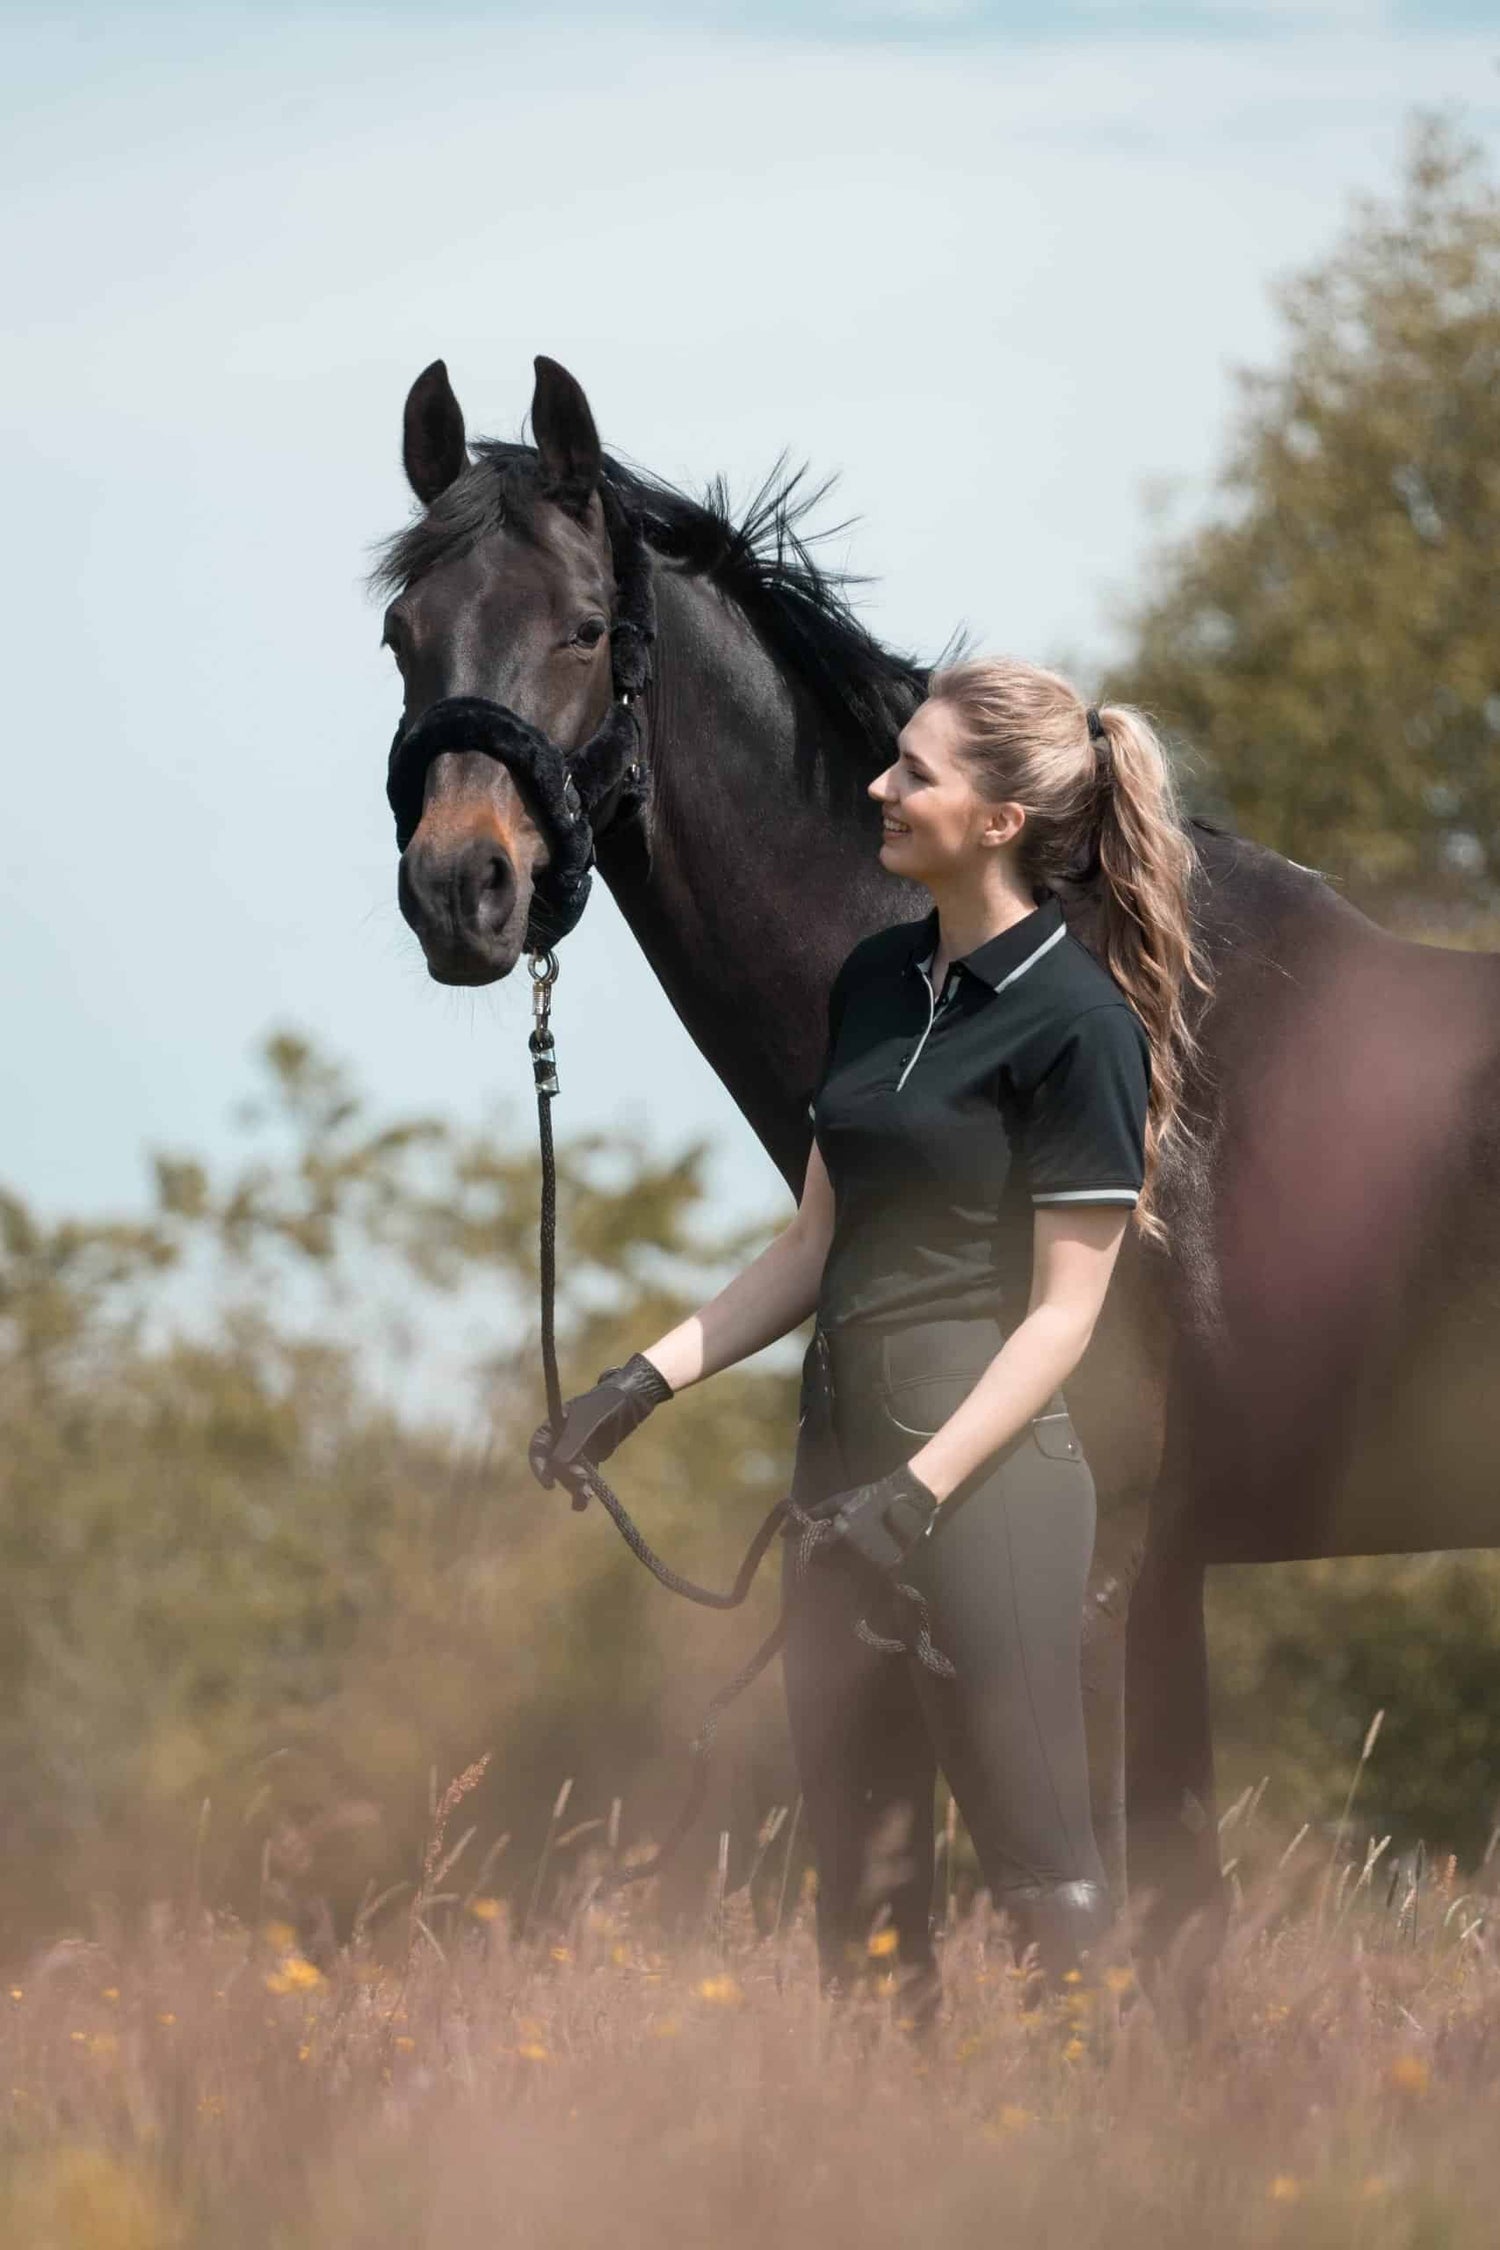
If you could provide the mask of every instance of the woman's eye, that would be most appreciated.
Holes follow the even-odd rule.
[[[607,634],[608,626],[603,618],[593,617],[583,621],[573,636],[574,645],[587,650],[595,649]]]

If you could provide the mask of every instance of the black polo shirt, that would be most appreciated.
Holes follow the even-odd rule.
[[[938,914],[877,933],[854,947],[830,990],[828,1056],[811,1106],[815,1136],[833,1187],[837,1215],[818,1302],[823,1325],[999,1314],[1010,1327],[1025,1313],[1030,1291],[1034,1207],[1070,1203],[1135,1204],[1142,1186],[1150,1052],[1142,1023],[1111,976],[1066,928],[1058,899],[1049,892],[1031,913],[951,966],[942,993],[935,996],[926,973],[938,942]]]

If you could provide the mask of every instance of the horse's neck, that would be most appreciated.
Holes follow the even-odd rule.
[[[650,852],[635,824],[600,844],[600,869],[680,1020],[793,1188],[799,1188],[808,1142],[805,1105],[824,1050],[826,990],[839,963],[859,936],[908,912],[909,896],[878,868],[876,820],[831,816],[821,790],[808,780],[816,715],[797,698],[738,610],[705,581],[659,570],[656,678],[651,697],[648,748],[654,794]]]

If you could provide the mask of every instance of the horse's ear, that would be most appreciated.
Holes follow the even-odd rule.
[[[602,452],[591,410],[581,386],[560,364],[540,354],[534,360],[536,380],[531,410],[532,428],[542,466],[544,486],[561,505],[582,507],[597,487],[602,469]]]
[[[444,361],[438,358],[421,373],[412,386],[405,403],[403,431],[403,462],[408,480],[418,499],[426,506],[455,481],[469,463],[463,413],[451,387]]]

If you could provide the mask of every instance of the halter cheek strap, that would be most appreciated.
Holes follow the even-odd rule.
[[[576,927],[590,892],[595,840],[593,822],[608,800],[610,820],[643,802],[648,790],[642,729],[632,701],[650,684],[656,623],[649,556],[642,529],[607,484],[600,486],[617,586],[616,612],[610,632],[614,701],[597,731],[571,755],[507,706],[483,697],[446,697],[397,729],[388,760],[387,797],[395,818],[398,849],[404,854],[422,818],[428,770],[436,758],[449,752],[474,752],[488,756],[514,776],[549,844],[549,864],[535,875],[524,946],[531,952],[545,951]]]

